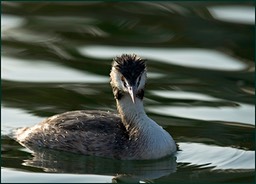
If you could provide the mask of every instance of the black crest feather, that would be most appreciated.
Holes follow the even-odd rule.
[[[146,70],[146,66],[145,62],[146,60],[141,58],[134,54],[130,55],[126,54],[124,54],[119,57],[114,58],[113,61],[114,61],[113,65],[132,85],[136,80],[139,76],[140,76],[142,72]]]

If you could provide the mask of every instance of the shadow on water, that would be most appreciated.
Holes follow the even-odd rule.
[[[14,182],[27,181],[28,173],[34,182],[42,181],[74,182],[94,181],[113,182],[185,182],[253,182],[255,175],[255,90],[255,63],[255,33],[254,2],[245,2],[87,2],[2,2],[1,32],[2,46],[1,58],[2,110],[1,125],[2,157],[2,170],[6,182]],[[6,136],[15,128],[34,125],[45,118],[55,114],[78,109],[97,109],[115,111],[115,104],[109,82],[109,75],[112,58],[123,53],[135,53],[147,59],[148,71],[148,82],[146,87],[144,105],[148,115],[166,129],[180,145],[182,150],[175,157],[152,161],[122,161],[85,156],[44,149],[30,151]],[[70,181],[65,174],[83,174],[87,177],[79,179],[81,175],[74,175]],[[59,179],[57,173],[62,173]],[[96,174],[90,178],[90,174]],[[105,177],[101,181],[100,176]],[[55,173],[51,175],[42,174]]]

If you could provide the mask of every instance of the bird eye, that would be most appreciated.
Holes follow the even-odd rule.
[[[121,79],[123,83],[124,81],[124,76],[121,76]]]
[[[126,82],[125,81],[124,76],[121,76],[121,81],[122,81],[125,88],[127,88]]]

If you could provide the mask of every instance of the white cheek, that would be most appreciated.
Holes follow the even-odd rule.
[[[118,89],[122,89],[123,88],[123,84],[121,80],[120,81],[121,77],[122,76],[118,73],[120,72],[117,72],[115,68],[112,68],[112,70],[110,74],[112,81],[111,80],[112,85],[117,87]]]
[[[144,74],[146,73],[142,74],[139,86],[138,85],[138,90],[143,89],[145,87],[146,79],[146,74]]]

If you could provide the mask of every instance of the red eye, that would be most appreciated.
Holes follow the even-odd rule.
[[[127,87],[124,76],[121,76],[121,81],[122,81],[125,88]]]
[[[121,79],[123,83],[124,81],[124,76],[121,76]]]

